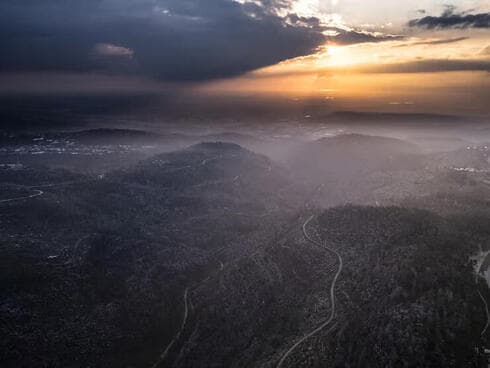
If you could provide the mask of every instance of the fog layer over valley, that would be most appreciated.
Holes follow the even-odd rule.
[[[490,262],[490,131],[486,118],[439,115],[335,111],[319,108],[319,101],[282,101],[271,107],[249,107],[249,101],[223,101],[219,116],[207,100],[192,104],[186,101],[147,105],[145,98],[124,99],[127,103],[80,99],[28,101],[16,100],[0,110],[5,125],[0,132],[0,279],[3,294],[0,303],[0,362],[7,367],[487,367],[488,332],[490,291],[487,284]]]

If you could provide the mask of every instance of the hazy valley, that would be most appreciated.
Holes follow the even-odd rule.
[[[486,366],[484,350],[488,347],[486,302],[490,295],[484,276],[487,271],[489,243],[490,152],[480,131],[467,132],[465,140],[455,138],[453,122],[444,128],[431,126],[440,138],[417,140],[420,116],[400,116],[399,128],[383,136],[383,119],[374,127],[371,117],[360,116],[350,125],[334,114],[329,120],[280,123],[258,130],[249,125],[207,124],[206,130],[160,125],[147,130],[118,127],[61,129],[57,126],[20,132],[3,131],[0,153],[0,196],[1,266],[2,361],[5,366],[224,367],[317,367],[324,366],[353,367]],[[330,287],[340,264],[334,254],[323,246],[336,250],[343,261],[334,289]],[[331,322],[310,336],[306,336],[328,320],[334,301],[336,309]],[[484,254],[477,265],[475,255]]]

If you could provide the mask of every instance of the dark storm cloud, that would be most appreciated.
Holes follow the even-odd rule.
[[[293,24],[276,15],[275,10],[285,6],[286,2],[279,0],[263,0],[257,3],[240,4],[229,0],[67,0],[3,0],[0,5],[0,71],[6,72],[33,71],[58,71],[75,72],[102,71],[144,74],[167,80],[202,80],[236,75],[290,58],[312,54],[325,41],[325,37],[315,25]]]
[[[312,54],[327,41],[343,45],[367,42],[376,42],[397,39],[392,36],[382,36],[360,31],[327,28],[316,17],[301,17],[293,13],[283,17],[276,14],[287,12],[291,0],[259,0],[242,4],[231,0],[14,0],[1,0],[0,8],[0,72],[52,71],[59,72],[100,72],[150,76],[165,80],[184,81],[195,81],[234,76],[288,59]],[[336,35],[325,37],[325,30],[335,31]]]
[[[408,25],[411,27],[418,27],[430,29],[459,28],[490,28],[490,13],[469,14],[466,12],[457,13],[455,6],[447,6],[445,11],[439,16],[427,16],[409,21]]]

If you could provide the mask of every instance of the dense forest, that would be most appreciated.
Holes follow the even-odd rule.
[[[485,304],[481,301],[490,297],[487,285],[475,275],[473,256],[490,248],[486,203],[474,201],[486,192],[484,173],[452,170],[447,164],[452,155],[423,155],[414,146],[391,139],[350,135],[294,145],[290,157],[276,161],[233,143],[201,143],[170,152],[135,154],[131,160],[124,160],[131,153],[111,149],[134,135],[126,132],[103,130],[100,140],[114,133],[113,142],[104,147],[111,160],[118,158],[111,171],[98,164],[91,170],[79,171],[83,161],[61,165],[63,154],[41,166],[37,160],[1,166],[0,229],[0,282],[3,290],[0,356],[6,367],[23,366],[77,367],[81,366],[274,367],[292,344],[326,321],[332,307],[329,289],[338,264],[333,254],[307,241],[301,229],[310,215],[314,217],[307,230],[310,236],[341,254],[344,265],[335,288],[336,311],[332,323],[296,347],[285,359],[284,366],[391,367],[485,367],[484,349],[487,345]],[[306,153],[328,158],[309,166],[300,157]],[[69,156],[77,145],[88,144],[71,140],[66,142]],[[339,167],[334,158],[344,149],[349,151]],[[154,145],[156,135],[135,133]],[[480,162],[483,152],[478,151],[466,159]],[[223,134],[250,143],[250,136]],[[86,140],[97,132],[75,133]],[[21,159],[31,151],[22,149]]]

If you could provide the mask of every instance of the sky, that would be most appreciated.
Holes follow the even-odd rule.
[[[294,96],[316,96],[331,102],[357,101],[357,108],[366,107],[404,111],[427,110],[446,110],[457,113],[488,115],[490,94],[490,2],[486,0],[426,0],[404,1],[382,0],[65,0],[1,0],[0,8],[0,93],[65,93],[167,91],[190,90],[206,94],[272,94]]]

